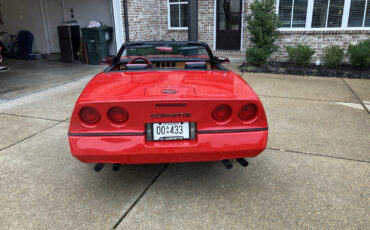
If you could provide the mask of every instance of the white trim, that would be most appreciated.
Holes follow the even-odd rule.
[[[368,0],[366,0],[365,3],[364,10],[364,14],[362,26],[363,28],[365,26],[365,22],[367,10]]]
[[[124,37],[123,28],[122,17],[121,0],[111,0],[113,13],[114,30],[114,34],[116,42],[116,48],[117,52],[118,52],[120,48],[125,41]]]
[[[171,27],[170,9],[170,5],[188,5],[188,2],[181,2],[183,1],[177,2],[171,2],[170,4],[169,0],[167,0],[167,16],[168,30],[188,30],[188,27]],[[179,26],[181,23],[181,14],[179,9]]]
[[[307,6],[306,17],[306,22],[305,27],[306,29],[310,29],[312,25],[312,19],[313,11],[314,1],[312,1],[308,0]]]
[[[330,2],[332,1],[328,0],[327,11],[326,19],[325,24],[325,28],[329,27],[327,26],[328,22],[329,12],[330,6]]]
[[[293,0],[292,0],[292,4],[291,17],[290,24],[290,28],[293,28],[293,21],[294,9],[294,5],[295,1]]]
[[[216,49],[216,34],[217,18],[217,0],[214,0],[214,26],[213,41],[213,51],[217,50]]]
[[[351,0],[345,0],[344,7],[343,7],[342,24],[341,28],[344,29],[346,29],[348,27],[349,15],[351,3]]]
[[[188,27],[169,27],[168,30],[188,30]]]

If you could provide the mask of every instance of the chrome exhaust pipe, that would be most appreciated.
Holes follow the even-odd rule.
[[[121,164],[116,163],[114,164],[113,165],[113,171],[119,171]]]
[[[97,163],[94,168],[94,171],[97,172],[101,171],[101,170],[104,166],[106,164],[102,163]]]
[[[246,167],[247,167],[249,163],[243,158],[238,158],[237,161],[241,166]]]
[[[224,160],[222,160],[222,162],[227,169],[232,169],[233,167],[232,163],[228,160],[226,159]]]

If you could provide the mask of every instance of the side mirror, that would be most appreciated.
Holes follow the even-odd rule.
[[[216,61],[221,64],[221,63],[226,64],[230,64],[230,62],[229,58],[225,57],[216,57]]]
[[[104,63],[109,66],[113,64],[113,59],[115,58],[111,57],[105,57],[107,58],[103,59],[103,63]]]

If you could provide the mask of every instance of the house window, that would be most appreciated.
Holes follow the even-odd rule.
[[[306,18],[307,6],[308,0],[280,0],[279,9],[279,17],[283,24],[282,27],[293,28],[301,27],[305,27],[306,22]]]
[[[277,12],[282,23],[282,29],[312,29],[339,28],[343,29],[352,28],[370,27],[370,0],[277,0]]]
[[[320,28],[337,27],[341,27],[343,12],[344,4],[344,0],[315,0],[314,3],[313,13],[312,18],[312,28]]]
[[[187,15],[188,1],[186,0],[168,0],[168,25],[169,29],[187,29]]]
[[[348,27],[370,27],[370,7],[369,0],[352,0],[350,8],[349,16]]]

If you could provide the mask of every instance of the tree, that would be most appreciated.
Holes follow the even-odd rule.
[[[249,39],[253,44],[246,52],[246,56],[247,62],[253,65],[259,66],[266,63],[271,54],[275,52],[279,47],[275,45],[275,41],[279,38],[279,33],[278,29],[281,24],[279,19],[275,12],[275,0],[255,0],[250,6],[250,13],[247,14],[246,18],[247,24],[248,22],[247,28],[251,35]]]

